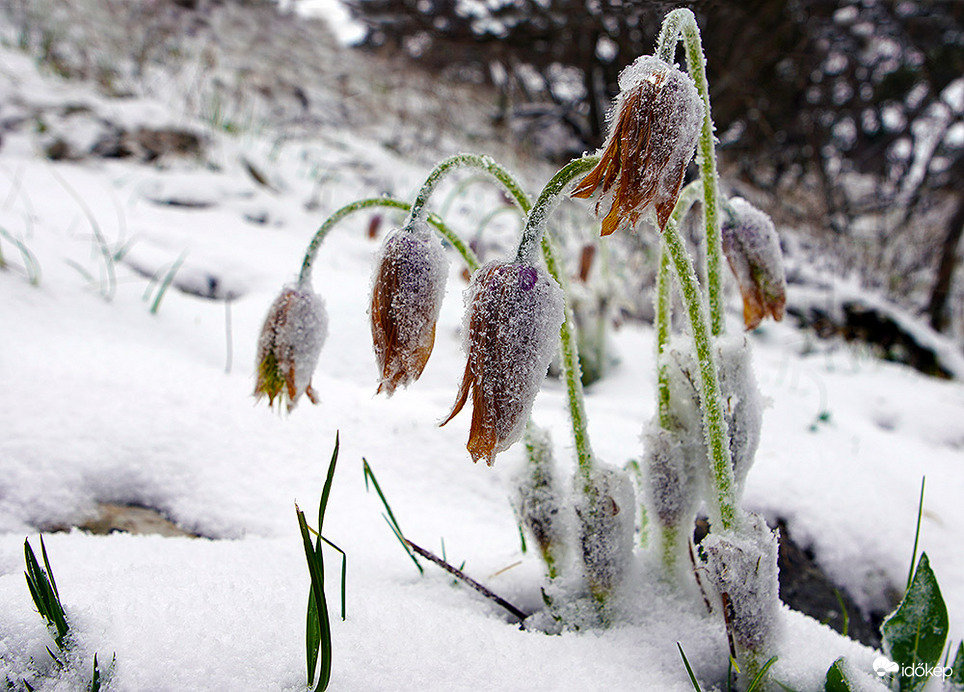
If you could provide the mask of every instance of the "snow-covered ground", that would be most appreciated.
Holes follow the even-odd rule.
[[[296,690],[304,685],[304,624],[308,576],[293,503],[298,502],[312,523],[337,431],[342,445],[324,533],[348,553],[347,619],[333,621],[333,690],[690,690],[676,645],[680,641],[700,678],[722,680],[728,659],[722,622],[707,617],[701,601],[682,597],[652,579],[645,554],[633,568],[622,617],[611,628],[550,635],[520,630],[500,610],[429,564],[420,577],[385,523],[377,495],[366,491],[361,459],[369,461],[408,538],[446,556],[523,610],[538,610],[543,579],[537,557],[523,554],[509,497],[520,448],[501,453],[495,466],[473,465],[464,447],[469,417],[466,412],[442,429],[436,424],[451,408],[464,365],[460,347],[462,268],[453,260],[433,357],[419,382],[389,399],[375,396],[377,379],[367,316],[371,262],[379,244],[367,238],[368,216],[360,215],[335,229],[318,255],[313,284],[327,302],[330,332],[312,383],[321,401],[282,416],[253,401],[254,347],[266,310],[283,284],[295,278],[307,241],[327,214],[348,201],[386,191],[408,197],[429,171],[346,129],[278,144],[266,137],[211,135],[206,164],[169,157],[161,167],[122,160],[49,161],[40,155],[31,128],[6,132],[0,150],[0,227],[23,242],[41,270],[39,285],[30,285],[21,254],[6,237],[0,242],[7,265],[0,276],[0,674],[67,691],[81,686],[95,652],[102,664],[116,653],[113,690]],[[865,608],[883,608],[908,577],[921,476],[928,477],[920,547],[928,553],[948,605],[953,646],[964,636],[964,560],[957,528],[964,525],[964,388],[959,381],[938,381],[856,350],[822,344],[784,324],[768,323],[752,336],[757,378],[768,403],[759,453],[746,485],[745,507],[787,521],[796,540],[812,547],[820,566]],[[640,454],[640,433],[654,409],[653,333],[629,324],[611,335],[619,366],[586,392],[593,445],[599,457],[619,466]],[[775,678],[798,690],[821,690],[826,669],[843,654],[869,690],[879,688],[871,665],[877,654],[786,608]],[[49,637],[24,584],[23,538],[38,550],[41,529],[75,638],[79,670],[47,678]],[[150,506],[199,538],[62,531],[93,516],[99,502]],[[2,102],[70,103],[85,87],[40,76],[29,57],[0,49]],[[563,387],[549,380],[535,403],[534,420],[552,430],[557,459],[567,464],[571,454]],[[140,99],[96,102],[119,119],[185,123],[185,116],[167,105]],[[159,284],[141,275],[146,267],[162,276],[183,256],[175,282],[234,296],[229,305],[170,288],[152,315]],[[454,227],[470,231],[480,215],[470,194],[451,216]],[[95,234],[128,253],[108,267]],[[328,560],[331,604],[337,603],[338,559]],[[271,187],[257,183],[241,159],[254,162]],[[734,295],[731,327],[738,330],[740,308]],[[192,200],[193,208],[158,202]]]

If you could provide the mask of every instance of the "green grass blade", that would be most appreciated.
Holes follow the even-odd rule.
[[[60,650],[64,651],[65,645],[64,639],[69,631],[64,610],[59,598],[42,537],[41,536],[42,555],[47,572],[41,568],[28,539],[25,539],[24,549],[26,570],[25,576],[31,596],[38,611],[50,627],[56,631],[55,642]]]
[[[914,575],[914,569],[917,562],[917,553],[922,513],[926,476],[922,478],[916,527],[912,554],[906,586],[906,590],[910,589],[912,580]]]
[[[745,692],[755,692],[763,683],[767,673],[774,663],[778,660],[776,656],[773,656],[767,661],[757,674]]]
[[[331,489],[340,446],[339,438],[339,434],[336,430],[336,438],[334,447],[320,501],[318,519],[318,526],[317,530],[319,535],[322,533],[324,516],[326,511]]]
[[[296,512],[303,540],[311,583],[311,596],[309,600],[309,613],[312,598],[315,602],[316,611],[318,654],[316,661],[321,663],[320,668],[317,672],[317,682],[315,682],[314,672],[309,664],[309,673],[313,675],[308,681],[309,687],[313,690],[325,690],[330,680],[331,664],[331,640],[329,616],[324,591],[324,569],[323,558],[320,552],[316,550],[312,543],[311,536],[303,512],[296,507]],[[311,632],[312,625],[307,629]]]
[[[317,668],[318,654],[320,649],[321,635],[317,605],[315,601],[313,589],[309,589],[309,595],[307,611],[306,634],[306,653],[307,675],[309,685],[314,681]]]
[[[342,555],[341,576],[341,587],[340,591],[341,603],[341,618],[344,622],[346,618],[346,587],[347,565],[347,556],[345,552],[336,545],[321,535],[321,539],[329,546],[338,552]]]
[[[363,469],[366,491],[369,489],[369,480],[370,480],[383,504],[387,513],[386,520],[406,552],[417,568],[420,574],[424,574],[424,570],[405,540],[403,532],[393,513],[389,504],[378,483],[373,471],[365,458],[363,458]]]
[[[960,642],[952,666],[950,681],[952,688],[956,690],[964,690],[964,642]]]
[[[677,646],[686,670],[692,684],[696,692],[702,692],[702,689],[683,650],[680,642],[677,642]]]
[[[163,297],[173,281],[174,277],[182,265],[187,256],[187,252],[185,249],[175,261],[165,275],[162,280],[150,309],[150,314],[157,314],[161,301]]]

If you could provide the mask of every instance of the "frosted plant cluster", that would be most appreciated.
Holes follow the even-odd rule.
[[[440,240],[423,221],[394,231],[386,239],[376,259],[372,282],[372,301],[370,310],[374,351],[380,368],[381,378],[378,391],[393,394],[397,386],[407,386],[419,377],[427,362],[434,346],[436,324],[445,292],[445,282],[448,271],[448,260]]]
[[[600,464],[592,471],[586,488],[577,496],[576,512],[579,528],[579,539],[586,578],[591,591],[600,598],[608,595],[620,584],[632,558],[635,529],[635,492],[629,475],[622,470]]]

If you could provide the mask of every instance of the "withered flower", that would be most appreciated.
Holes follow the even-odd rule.
[[[737,280],[744,303],[744,321],[746,330],[755,329],[768,314],[778,321],[783,318],[786,299],[786,282],[779,240],[773,222],[767,214],[741,198],[731,198],[725,206],[727,212],[721,227],[723,251]]]
[[[322,299],[306,284],[287,285],[270,307],[259,338],[256,365],[257,379],[254,394],[257,400],[267,396],[272,407],[276,396],[289,412],[294,409],[301,395],[305,393],[314,404],[319,400],[311,386],[311,377],[315,369],[320,351],[327,335],[327,316]]]
[[[609,235],[624,225],[635,226],[643,212],[652,207],[655,211],[660,231],[664,228],[678,200],[686,168],[693,157],[704,114],[703,103],[691,79],[677,68],[653,56],[644,56],[622,71],[619,80],[621,90],[610,116],[610,129],[599,164],[573,188],[572,197],[588,198],[601,187],[601,195],[596,205],[596,214],[604,203],[609,203],[609,209],[602,222],[602,235]]]
[[[542,270],[527,264],[495,261],[485,265],[476,272],[464,294],[467,309],[463,329],[463,347],[467,355],[467,362],[455,405],[442,426],[460,412],[472,392],[473,413],[467,449],[476,463],[482,457],[491,466],[497,453],[506,449],[521,438],[535,397],[558,345],[559,330],[564,319],[564,296],[555,281]]]
[[[436,235],[424,224],[398,229],[388,236],[378,256],[374,271],[370,315],[374,349],[380,372],[379,393],[383,391],[390,397],[398,385],[407,386],[419,378],[433,350],[436,324],[444,295],[448,264],[444,249]]]

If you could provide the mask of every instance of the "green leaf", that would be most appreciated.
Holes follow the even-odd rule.
[[[684,665],[695,691],[698,692],[702,692],[700,685],[681,646],[680,642],[677,642],[677,646],[683,661]]]
[[[929,565],[929,561],[925,552],[921,556],[910,587],[896,610],[886,618],[881,628],[883,649],[886,655],[901,666],[901,671],[908,667],[912,670],[918,663],[933,667],[940,660],[948,630],[948,614],[935,576]],[[920,690],[927,682],[930,676],[918,675],[900,676],[899,680],[901,692]]]
[[[952,666],[952,671],[949,680],[952,689],[957,690],[964,690],[964,642],[960,642]]]
[[[42,535],[41,537],[42,555],[46,571],[40,567],[29,541],[25,539],[24,550],[26,571],[25,576],[31,597],[39,613],[46,621],[49,628],[56,633],[53,637],[58,648],[63,651],[66,645],[65,638],[69,629],[46,552]],[[57,658],[51,653],[52,658]]]
[[[824,688],[825,692],[854,692],[854,689],[844,671],[845,659],[840,656],[831,666],[828,670],[826,675]]]
[[[363,458],[363,469],[366,491],[368,490],[368,484],[370,479],[386,510],[387,514],[386,520],[395,534],[404,549],[418,569],[420,574],[424,574],[424,569],[419,562],[405,540],[404,535],[398,523],[393,514],[389,504],[378,483],[372,470],[366,459]]]
[[[334,447],[327,474],[326,481],[324,485],[319,506],[318,523],[318,534],[322,534],[324,516],[326,512],[331,489],[340,446],[339,438],[339,434],[336,430],[336,438]]]

